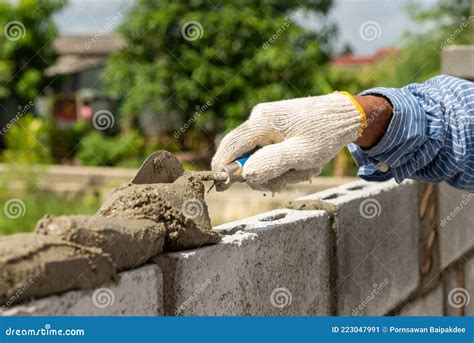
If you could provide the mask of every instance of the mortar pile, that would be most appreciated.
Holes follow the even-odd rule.
[[[218,242],[220,238],[219,234],[212,230],[207,206],[204,200],[205,187],[202,181],[207,180],[206,174],[192,173],[179,176],[170,172],[164,183],[137,184],[130,183],[113,191],[103,204],[95,216],[66,216],[54,217],[47,215],[38,222],[34,232],[0,237],[0,302],[5,305],[2,311],[24,299],[58,293],[73,289],[91,288],[115,279],[119,271],[135,268],[146,263],[153,257],[165,251],[184,250]],[[163,164],[159,168],[167,168]]]

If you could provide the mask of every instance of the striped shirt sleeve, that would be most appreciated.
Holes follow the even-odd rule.
[[[388,130],[377,145],[369,149],[364,149],[355,144],[350,144],[349,149],[359,168],[358,175],[369,181],[382,181],[394,178],[398,183],[407,178],[437,183],[444,181],[455,187],[474,192],[474,83],[458,78],[442,75],[428,80],[422,84],[411,84],[402,88],[375,88],[364,91],[359,95],[378,95],[383,96],[390,101],[393,107],[393,114]]]

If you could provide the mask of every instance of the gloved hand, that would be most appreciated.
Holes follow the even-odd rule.
[[[301,98],[259,104],[255,106],[247,120],[224,137],[212,161],[212,170],[219,171],[227,164],[257,147],[262,147],[252,155],[245,164],[243,170],[243,175],[246,181],[253,189],[268,190],[275,192],[282,190],[286,184],[309,180],[314,174],[318,174],[322,165],[333,157],[346,145],[356,140],[361,134],[362,130],[366,125],[365,115],[361,107],[351,95],[345,92],[340,92],[327,95]]]

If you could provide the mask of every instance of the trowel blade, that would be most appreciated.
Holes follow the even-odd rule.
[[[159,150],[149,155],[145,160],[132,180],[131,183],[136,184],[163,183],[171,183],[184,174],[184,170],[181,163],[174,155],[167,151]]]

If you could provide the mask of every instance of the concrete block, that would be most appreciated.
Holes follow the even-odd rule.
[[[404,307],[401,311],[399,315],[402,316],[443,316],[443,306],[444,301],[443,292],[443,288],[441,283],[437,288],[426,295],[415,300]]]
[[[236,315],[330,315],[329,277],[330,261],[330,232],[329,217],[323,211],[301,211],[281,209],[262,214],[239,221],[218,226],[217,230],[224,235],[223,240],[218,244],[184,252],[166,253],[155,258],[164,275],[165,311],[166,315]]]
[[[440,222],[438,231],[440,242],[441,268],[443,269],[470,251],[474,249],[474,193],[458,190],[444,183],[439,186],[439,218]]]
[[[61,294],[38,299],[0,311],[0,315],[9,316],[17,315],[50,316],[140,316],[163,315],[163,308],[162,275],[160,270],[155,264],[143,266],[137,269],[120,273],[118,282],[100,287],[93,290],[85,290],[71,291]]]
[[[443,49],[441,57],[441,71],[442,73],[474,81],[474,45],[460,45],[456,46],[449,46]]]
[[[335,208],[334,221],[336,236],[335,286],[332,290],[335,294],[337,315],[383,315],[409,296],[417,287],[419,283],[418,242],[419,238],[418,227],[418,195],[416,182],[408,182],[398,185],[393,181],[378,183],[369,183],[362,180],[298,199],[300,201],[309,201],[314,200],[328,203],[327,208]]]

